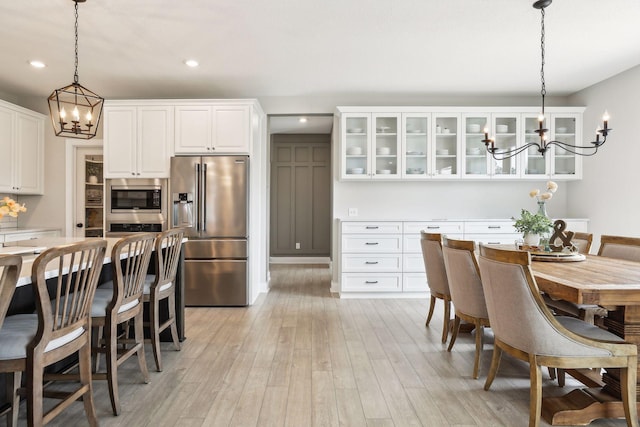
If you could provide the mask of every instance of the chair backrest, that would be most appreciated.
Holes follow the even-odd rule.
[[[429,289],[433,292],[449,296],[450,293],[442,251],[442,235],[438,233],[428,233],[421,230],[421,245]]]
[[[598,255],[607,257],[640,262],[640,238],[618,236],[602,235]]]
[[[22,266],[22,257],[18,255],[2,255],[0,258],[0,329],[3,323],[14,293]]]
[[[491,326],[496,338],[512,347],[528,353],[562,357],[583,356],[587,354],[595,356],[608,356],[612,353],[604,348],[597,348],[588,344],[588,340],[572,333],[558,323],[544,303],[530,269],[530,256],[529,252],[503,250],[480,245],[480,253],[479,264],[484,292]]]
[[[579,253],[584,254],[588,254],[591,248],[593,237],[593,233],[575,232],[571,241],[576,248],[577,248]]]
[[[90,319],[91,307],[102,269],[106,250],[106,241],[95,239],[50,248],[44,251],[33,261],[31,280],[36,292],[36,304],[39,321],[39,327],[36,336],[29,346],[34,349],[44,352],[48,343],[82,328],[88,330]]]
[[[155,269],[156,273],[154,282],[151,284],[151,288],[165,285],[174,281],[175,279],[184,233],[184,229],[180,228],[174,228],[161,233],[156,237],[155,244]]]
[[[487,319],[488,315],[480,275],[479,269],[475,255],[475,242],[467,240],[456,240],[443,237],[443,254],[451,297],[456,310],[473,317],[478,318]]]
[[[133,305],[141,300],[144,289],[144,283],[149,265],[155,239],[155,235],[151,233],[136,233],[119,239],[112,248],[111,261],[113,271],[114,297],[110,304],[107,306],[107,310],[118,310],[121,306],[129,304]]]

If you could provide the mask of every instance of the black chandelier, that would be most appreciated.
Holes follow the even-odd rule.
[[[608,127],[609,116],[607,112],[604,113],[602,128],[598,127],[596,131],[596,139],[588,145],[573,145],[562,141],[554,140],[548,141],[547,137],[549,129],[545,128],[545,98],[546,92],[544,71],[545,59],[545,8],[551,4],[553,0],[539,0],[532,4],[534,8],[541,10],[541,96],[542,100],[541,113],[538,117],[538,127],[535,131],[539,136],[539,142],[530,142],[518,147],[503,150],[495,146],[495,138],[490,138],[488,128],[484,128],[484,139],[481,141],[485,144],[487,152],[491,154],[494,159],[498,160],[502,160],[513,157],[531,148],[535,148],[542,156],[546,153],[550,146],[554,145],[574,154],[584,156],[591,156],[597,153],[599,147],[603,145],[606,141],[608,133],[613,129]]]
[[[48,99],[50,114],[56,136],[62,136],[74,138],[89,139],[95,137],[101,116],[104,99],[88,89],[80,85],[78,75],[78,3],[82,3],[87,0],[73,0],[75,4],[75,69],[73,83],[62,88],[54,90]]]

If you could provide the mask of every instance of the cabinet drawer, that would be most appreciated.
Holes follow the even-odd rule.
[[[342,234],[348,234],[398,234],[402,233],[402,222],[342,222]]]
[[[500,244],[511,245],[515,250],[515,241],[518,239],[522,239],[522,233],[514,233],[512,234],[475,234],[465,235],[465,240],[473,240],[478,243],[489,244]]]
[[[416,234],[420,235],[420,231],[424,231],[434,233],[448,234],[457,233],[463,233],[463,222],[428,221],[423,221],[419,222],[405,222],[403,232],[406,234]]]
[[[347,272],[402,272],[402,254],[378,255],[345,254],[342,258],[342,271]]]
[[[342,274],[342,291],[349,291],[373,292],[386,291],[401,291],[402,287],[401,281],[402,277],[401,273],[394,274],[390,273],[362,274],[352,273]]]
[[[407,235],[406,233],[403,237],[403,251],[406,253],[422,253],[420,239],[421,241],[421,236],[418,232],[418,234],[413,234]],[[443,233],[448,237],[454,239],[463,239],[463,233]]]
[[[403,273],[403,292],[427,292],[428,290],[426,275],[425,273]]]
[[[404,254],[403,259],[403,272],[419,272],[424,273],[426,272],[425,267],[423,256],[421,253],[417,253],[413,254]]]
[[[493,221],[491,222],[466,222],[464,226],[464,231],[465,235],[470,234],[488,233],[493,234],[501,234],[503,233],[512,234],[517,232],[513,226],[514,222],[512,221]]]
[[[365,235],[344,235],[342,241],[342,252],[349,253],[357,252],[362,253],[398,253],[402,251],[402,240],[401,235],[390,235],[373,235],[369,236]]]
[[[59,232],[55,230],[51,231],[31,232],[4,234],[4,242],[11,242],[27,240],[32,240],[45,237],[57,237],[59,234]]]

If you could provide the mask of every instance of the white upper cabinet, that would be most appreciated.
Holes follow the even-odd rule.
[[[104,146],[105,178],[165,178],[169,176],[170,160],[174,139],[174,114],[173,107],[164,105],[119,105],[115,103],[107,103],[104,108]]]
[[[0,192],[14,194],[44,194],[44,124],[45,116],[5,102],[0,100],[0,158],[5,159],[4,165],[0,170]]]
[[[251,123],[251,104],[231,104],[227,105],[221,100],[220,103],[210,104],[180,105],[175,107],[176,132],[175,147],[175,153],[194,154],[208,154],[229,153],[248,154],[250,150],[252,124]]]
[[[510,158],[494,159],[483,142],[486,128],[488,137],[494,139],[494,146],[501,151],[515,151],[527,144],[539,142],[539,136],[535,131],[538,127],[538,115],[534,107],[337,107],[337,113],[340,118],[340,180],[461,180],[508,180],[531,179],[582,179],[582,158],[569,151],[553,146],[543,156],[534,146]],[[550,107],[545,123],[550,138],[571,144],[586,145],[590,142],[581,143],[582,107]]]

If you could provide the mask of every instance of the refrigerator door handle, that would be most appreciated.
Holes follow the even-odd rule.
[[[201,202],[201,190],[200,192],[201,185],[201,181],[200,164],[196,162],[195,167],[195,173],[196,195],[196,219],[195,221],[196,225],[196,229],[199,233],[200,229],[201,219],[199,206]]]
[[[207,164],[203,162],[202,168],[203,166],[201,177],[202,188],[201,197],[201,213],[202,211],[201,220],[201,230],[206,232],[206,217],[207,219],[206,210],[206,192],[207,170]]]

